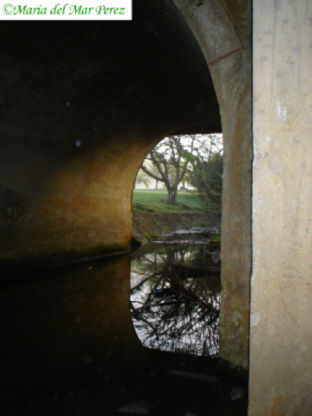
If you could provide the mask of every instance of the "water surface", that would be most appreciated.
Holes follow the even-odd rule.
[[[220,297],[219,263],[217,251],[203,244],[198,245],[169,242],[156,245],[157,250],[143,253],[132,264],[131,315],[129,306],[130,288],[130,256],[126,255],[108,259],[12,276],[3,277],[0,293],[1,315],[0,325],[1,339],[0,353],[1,409],[4,415],[85,416],[111,415],[190,416],[247,416],[247,381],[231,369],[222,367],[216,357],[218,350],[218,316]],[[136,330],[144,345],[138,340]]]
[[[220,301],[220,253],[219,244],[213,243],[213,234],[203,229],[195,229],[171,234],[166,234],[152,244],[148,245],[132,262],[131,269],[131,294],[130,299],[132,320],[137,334],[144,347],[166,351],[184,353],[201,356],[217,356],[219,348],[219,337],[218,332]]]

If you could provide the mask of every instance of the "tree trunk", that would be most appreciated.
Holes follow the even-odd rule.
[[[172,204],[177,205],[177,188],[175,188],[169,187],[171,188],[167,188],[168,194],[168,198],[167,202],[168,204]]]

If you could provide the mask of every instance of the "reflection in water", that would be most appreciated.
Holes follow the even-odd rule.
[[[173,244],[173,241],[163,243],[161,247],[154,248],[134,260],[131,269],[131,294],[130,298],[132,318],[137,335],[144,346],[148,348],[174,352],[180,352],[196,355],[215,356],[218,352],[219,345],[218,332],[218,326],[220,303],[220,258],[219,249],[208,244],[206,239],[197,244],[189,240]]]
[[[194,415],[199,416],[247,416],[247,380],[240,377],[231,369],[224,369],[218,359],[168,353],[143,348],[135,335],[128,305],[130,264],[128,255],[111,258],[53,269],[27,273],[2,279],[0,298],[3,318],[0,322],[1,344],[0,366],[1,408],[3,415],[18,416],[30,415],[57,416],[139,415],[164,416]],[[135,322],[150,345],[167,344],[167,348],[185,348],[194,353],[205,351],[214,354],[217,350],[217,334],[216,330],[219,286],[218,264],[218,251],[214,253],[212,261],[208,248],[203,246],[187,248],[183,246],[173,251],[165,248],[147,254],[136,260],[132,294],[133,309],[137,316]],[[146,326],[141,318],[147,319]],[[199,336],[204,333],[205,341]]]

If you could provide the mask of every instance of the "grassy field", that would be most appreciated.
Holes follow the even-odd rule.
[[[133,195],[133,209],[137,211],[164,212],[177,212],[200,211],[206,211],[207,207],[204,202],[203,198],[200,194],[193,192],[188,192],[182,191],[178,193],[178,206],[168,204],[164,202],[167,198],[167,192],[164,190],[134,190]]]

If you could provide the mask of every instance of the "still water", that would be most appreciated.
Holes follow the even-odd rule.
[[[186,237],[167,236],[164,241],[142,248],[135,256],[130,271],[130,254],[56,268],[24,273],[14,276],[3,276],[0,291],[1,316],[0,323],[0,358],[1,410],[4,415],[85,416],[137,415],[164,416],[245,416],[247,412],[247,379],[228,367],[224,367],[218,358],[218,316],[220,304],[220,260],[217,246],[207,245],[207,238],[190,233]]]
[[[184,353],[193,355],[214,357],[218,354],[219,346],[218,328],[220,304],[220,248],[201,231],[186,234],[172,235],[171,238],[146,247],[143,253],[139,254],[132,262],[131,269],[131,290],[130,301],[133,324],[138,337],[146,348],[166,351]]]

